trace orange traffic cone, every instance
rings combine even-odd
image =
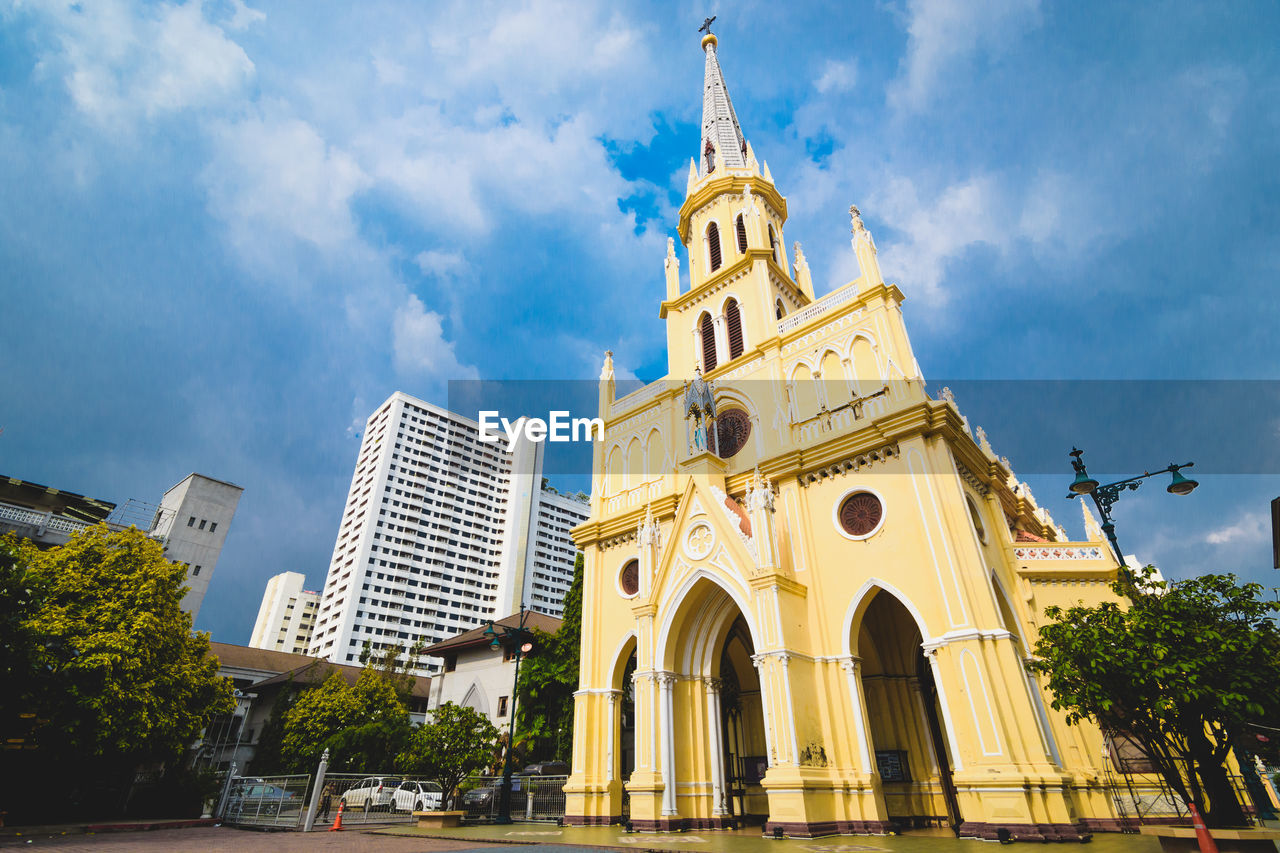
[[[1219,853],[1218,849],[1201,816],[1195,804],[1192,802],[1188,804],[1192,817],[1197,840],[1201,853]]]
[[[345,805],[345,801],[340,801],[338,810],[335,817],[335,821],[328,831],[342,831],[342,816]]]

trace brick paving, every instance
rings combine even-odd
[[[0,839],[0,849],[55,849],[63,853],[133,853],[137,851],[180,851],[184,853],[253,853],[258,850],[273,853],[299,853],[353,851],[372,853],[431,853],[495,848],[492,841],[476,842],[427,838],[410,838],[374,835],[360,830],[337,832],[262,832],[223,827],[197,827],[136,832],[84,833],[51,835],[48,831],[30,836],[6,836]],[[505,847],[509,851],[529,848]]]

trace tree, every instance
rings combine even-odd
[[[486,716],[469,707],[445,702],[432,711],[427,722],[412,731],[407,749],[399,756],[399,765],[408,773],[422,776],[437,782],[451,801],[454,790],[467,775],[483,768],[488,764],[493,747],[498,738],[498,731]]]
[[[533,642],[534,650],[522,665],[517,687],[517,742],[527,743],[531,755],[567,761],[572,752],[572,733],[574,710],[574,697],[579,681],[581,634],[582,592],[584,565],[583,555],[579,553],[575,559],[574,579],[564,601],[563,623],[553,635],[536,630]]]
[[[295,772],[308,772],[315,767],[325,749],[330,751],[330,766],[335,770],[371,770],[388,765],[407,743],[410,731],[408,710],[396,693],[393,683],[372,667],[365,667],[352,687],[340,674],[334,673],[317,688],[303,692],[285,714],[281,751],[285,764]]]
[[[1171,584],[1154,580],[1153,568],[1138,573],[1136,585],[1112,584],[1117,596],[1133,596],[1128,602],[1108,601],[1093,607],[1048,608],[1045,614],[1055,621],[1041,628],[1030,670],[1047,677],[1055,709],[1066,710],[1069,725],[1092,718],[1108,733],[1129,736],[1141,746],[1168,784],[1187,802],[1194,802],[1211,828],[1244,824],[1242,809],[1235,797],[1225,764],[1233,740],[1254,724],[1276,724],[1273,718],[1280,705],[1280,631],[1272,617],[1280,605],[1260,599],[1263,589],[1259,584],[1238,585],[1233,575],[1207,575]]]
[[[0,549],[0,627],[16,650],[5,657],[5,705],[35,715],[33,759],[41,770],[65,776],[67,767],[74,766],[76,783],[105,785],[125,794],[137,766],[174,761],[196,738],[210,715],[232,711],[231,683],[217,675],[217,662],[209,657],[209,635],[192,632],[192,617],[181,609],[186,567],[164,560],[162,546],[135,528],[117,532],[102,524],[74,534],[66,545],[40,552],[29,540],[6,537]]]

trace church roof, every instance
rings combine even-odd
[[[746,143],[730,99],[716,53],[717,41],[714,35],[709,34],[702,40],[705,56],[704,93],[702,132],[698,161],[700,165],[699,174],[708,173],[708,141],[713,146],[726,168],[746,168]]]

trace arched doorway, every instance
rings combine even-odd
[[[764,824],[768,815],[768,798],[761,784],[768,767],[768,758],[760,683],[752,660],[754,648],[744,620],[739,615],[732,624],[721,651],[719,666],[721,717],[720,721],[725,767],[724,810],[733,822],[751,825]]]
[[[861,659],[861,677],[875,764],[888,817],[900,830],[940,827],[958,828],[962,820],[953,784],[948,743],[932,669],[923,651],[921,631],[908,609],[893,595],[879,590],[863,613],[855,648]]]
[[[747,822],[762,823],[768,819],[768,797],[761,783],[769,764],[765,714],[754,658],[755,643],[750,616],[743,613],[746,596],[704,573],[690,581],[659,635],[659,671],[654,676],[659,688],[656,706],[657,738],[662,789],[658,829],[720,828]]]

